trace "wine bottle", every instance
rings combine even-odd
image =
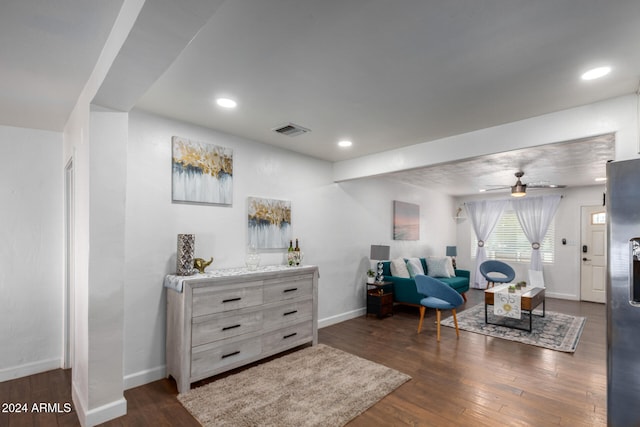
[[[294,251],[299,252],[300,250],[298,242],[298,240],[296,237],[296,243]]]
[[[288,250],[288,252],[293,252],[294,250],[292,240],[290,240],[290,244]]]

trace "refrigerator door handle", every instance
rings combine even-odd
[[[640,238],[632,238],[630,241],[630,251],[631,265],[629,277],[630,304],[637,307],[640,306]]]

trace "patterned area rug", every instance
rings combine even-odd
[[[565,352],[575,352],[581,334],[586,321],[585,317],[579,317],[553,312],[547,310],[544,318],[536,315],[543,313],[539,310],[534,311],[532,332],[524,331],[501,326],[485,324],[484,304],[479,304],[471,308],[457,313],[459,328],[463,330],[550,349]],[[528,327],[528,315],[524,314],[521,319],[514,319],[502,318],[493,314],[493,307],[489,305],[489,321],[497,323],[511,323],[524,327]],[[454,327],[452,316],[440,321],[443,326]]]
[[[321,344],[300,350],[229,376],[179,395],[178,399],[203,426],[276,426],[280,427],[295,426],[342,426],[411,378],[407,375],[389,368],[328,346]]]

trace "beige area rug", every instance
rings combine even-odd
[[[229,376],[179,395],[178,399],[193,416],[204,426],[296,426],[340,426],[362,413],[412,377],[392,369],[325,345],[320,344],[300,350]]]

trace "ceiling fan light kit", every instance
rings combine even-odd
[[[517,181],[515,185],[511,187],[511,196],[514,197],[524,197],[526,194],[526,184],[522,184],[521,180],[519,179],[525,174],[522,172],[518,172],[514,175],[517,177]]]
[[[511,192],[511,196],[514,197],[524,197],[526,194],[526,186],[524,185],[515,185],[517,186],[512,186]]]

